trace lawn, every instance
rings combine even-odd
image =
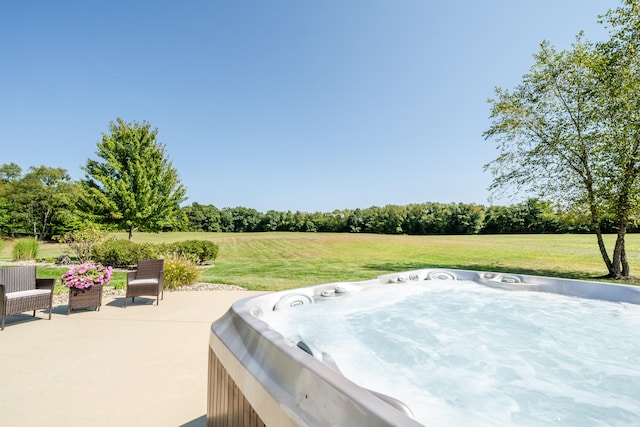
[[[427,267],[441,267],[534,274],[592,280],[606,273],[593,236],[587,235],[423,236],[398,236],[357,234],[265,233],[261,234],[220,235],[212,240],[220,245],[220,254],[215,266],[205,271],[202,278],[206,281],[233,284],[256,290],[277,290],[335,281],[368,279],[380,274]],[[632,265],[640,266],[640,239],[629,235],[627,253]]]
[[[606,273],[593,235],[484,235],[462,236],[401,236],[360,234],[300,233],[192,233],[138,233],[134,235],[134,242],[167,242],[194,239],[210,239],[220,246],[219,255],[213,265],[202,269],[201,281],[238,285],[253,290],[279,290],[329,282],[368,279],[380,274],[429,267],[440,267],[533,274],[591,280]],[[627,254],[634,274],[640,266],[640,235],[628,235],[627,240]],[[39,257],[53,259],[67,250],[63,245],[47,243],[41,245]],[[39,269],[39,276],[59,277],[65,269]],[[0,255],[0,260],[7,261],[11,259],[9,243]],[[607,245],[613,245],[615,236],[607,236]],[[124,274],[115,276],[115,281],[124,281]],[[117,238],[126,238],[125,234],[117,234]]]

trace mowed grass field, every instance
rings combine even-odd
[[[422,236],[314,233],[190,233],[135,233],[132,241],[154,243],[196,239],[211,240],[220,246],[219,254],[213,265],[202,268],[201,281],[237,285],[252,290],[280,290],[330,282],[370,279],[380,274],[431,267],[519,273],[592,280],[604,275],[606,271],[593,235],[484,235],[462,236]],[[627,253],[631,266],[631,273],[640,276],[640,234],[627,236]],[[39,258],[51,258],[69,252],[64,245],[46,243],[41,245]],[[10,261],[11,255],[9,242],[0,255],[0,260]],[[608,247],[612,251],[615,235],[607,236]],[[118,238],[126,239],[126,234],[114,234]]]

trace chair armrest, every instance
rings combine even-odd
[[[0,284],[0,304],[4,304],[5,290],[5,286],[4,284]]]
[[[55,284],[55,279],[53,278],[36,278],[36,289],[49,289],[53,293],[54,288]]]

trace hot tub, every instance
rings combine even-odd
[[[603,419],[610,425],[637,425],[640,421],[640,367],[640,287],[522,275],[459,270],[423,269],[381,276],[368,281],[331,283],[244,299],[234,304],[224,316],[213,323],[210,335],[207,426],[371,426],[472,425],[596,425]],[[396,320],[397,307],[422,299],[433,305],[413,308],[416,321]],[[418,326],[418,340],[409,342],[409,350],[400,350],[408,323]],[[604,316],[595,326],[610,323],[612,330],[590,332],[583,319]],[[382,342],[382,349],[370,350],[357,342],[361,340]],[[437,382],[416,386],[411,376],[435,378]],[[398,332],[398,338],[380,336],[384,329]],[[344,323],[356,335],[342,335],[341,329]],[[543,309],[540,313],[529,313],[526,304]],[[532,333],[533,339],[514,327],[521,326]],[[611,353],[599,353],[600,347],[610,347]],[[426,387],[425,395],[412,387]],[[582,374],[592,366],[598,372]],[[577,367],[586,358],[587,368]],[[355,361],[346,360],[351,354],[357,355]],[[363,314],[353,310],[361,304]],[[550,369],[543,375],[537,372],[541,369]],[[481,323],[478,331],[469,329]],[[361,329],[373,324],[374,330]],[[561,328],[567,322],[568,333]],[[595,344],[584,344],[591,338]],[[382,379],[387,372],[392,378]],[[390,367],[389,360],[399,366]]]

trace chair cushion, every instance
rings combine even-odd
[[[149,278],[147,279],[138,279],[132,280],[128,282],[128,285],[145,285],[158,284],[159,280],[156,278]]]
[[[47,294],[51,294],[51,290],[47,289],[33,289],[35,290],[30,290],[14,292],[7,293],[6,296],[7,300],[20,298],[39,295]]]

